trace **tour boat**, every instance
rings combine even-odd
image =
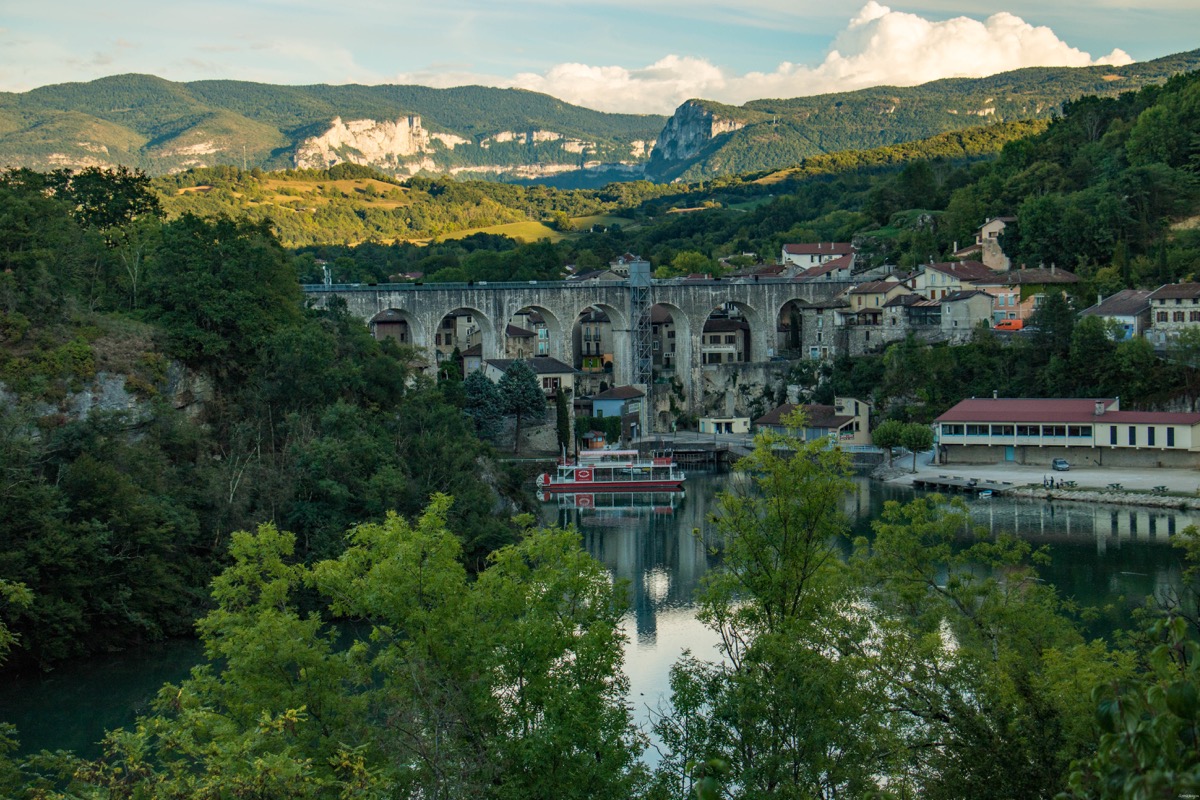
[[[541,502],[555,502],[560,511],[583,511],[595,516],[638,517],[645,516],[668,515],[675,513],[685,494],[681,488],[664,490],[603,492],[555,492],[538,491],[537,496]]]
[[[580,493],[678,490],[685,480],[684,472],[676,465],[672,457],[644,457],[636,450],[584,450],[574,458],[560,458],[555,473],[543,473],[537,477],[537,487],[541,492],[564,493]]]

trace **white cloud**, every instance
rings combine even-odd
[[[641,69],[573,63],[559,64],[541,73],[521,73],[512,78],[421,73],[397,76],[397,81],[443,86],[477,83],[523,88],[552,95],[569,102],[599,110],[667,114],[687,99],[701,97],[739,105],[751,99],[804,96],[883,84],[908,86],[948,77],[979,77],[1030,66],[1078,66],[1131,63],[1131,57],[1120,49],[1097,59],[1060,40],[1049,27],[1031,25],[1011,13],[999,12],[982,21],[963,16],[937,22],[909,13],[894,11],[874,0],[869,0],[835,39],[824,61],[814,68],[783,61],[774,71],[733,74],[702,58],[669,55]]]

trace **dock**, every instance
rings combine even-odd
[[[978,495],[984,492],[989,492],[994,496],[1002,495],[1012,490],[1015,486],[1010,482],[1000,482],[981,480],[975,478],[950,475],[926,475],[913,478],[912,485],[916,488],[943,493],[953,493]]]

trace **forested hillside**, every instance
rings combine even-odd
[[[467,145],[455,147],[436,139],[419,144],[427,149],[405,154],[419,161],[426,157],[437,163],[436,172],[481,164],[508,166],[579,161],[584,151],[589,159],[637,161],[633,143],[653,140],[664,120],[656,116],[608,114],[570,105],[549,96],[526,91],[473,87],[438,89],[416,86],[281,86],[232,81],[177,83],[146,75],[121,75],[85,83],[47,86],[21,94],[0,93],[0,165],[46,169],[59,166],[124,165],[161,173],[197,165],[245,165],[273,169],[293,167],[296,148],[305,138],[322,135],[334,119],[391,122],[418,114],[423,129],[432,134],[452,134]],[[564,150],[561,140],[485,142],[485,138],[513,131],[520,137],[535,131],[550,131],[588,144],[579,152]]]
[[[2,614],[21,644],[13,663],[48,667],[58,660],[190,632],[192,622],[206,604],[208,582],[226,561],[231,532],[271,521],[297,535],[296,556],[306,561],[341,551],[345,529],[393,510],[415,514],[435,491],[451,491],[459,501],[445,512],[466,535],[460,543],[466,564],[477,569],[488,552],[516,536],[505,512],[521,503],[503,469],[492,465],[461,412],[454,391],[421,378],[415,353],[377,342],[357,320],[303,310],[294,261],[264,225],[187,215],[165,222],[144,178],[128,173],[39,174],[13,171],[0,177],[0,531],[0,578],[22,584],[37,598],[33,606]]]
[[[1200,62],[1200,50],[1121,67],[1029,68],[976,79],[946,79],[914,87],[880,87],[801,98],[755,100],[737,108],[701,100],[716,118],[744,124],[741,129],[712,138],[697,154],[678,161],[660,158],[664,143],[660,140],[647,171],[656,180],[693,181],[784,167],[808,157],[845,150],[861,150],[913,141],[977,125],[982,121],[1003,122],[1050,118],[1061,111],[1064,103],[1086,96],[1110,97],[1167,81],[1171,76],[1196,69]]]

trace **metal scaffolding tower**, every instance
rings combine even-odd
[[[639,259],[629,263],[630,308],[633,360],[632,368],[633,383],[645,385],[648,389],[652,381],[652,349],[653,345],[651,321],[651,288],[650,265],[648,261]]]

